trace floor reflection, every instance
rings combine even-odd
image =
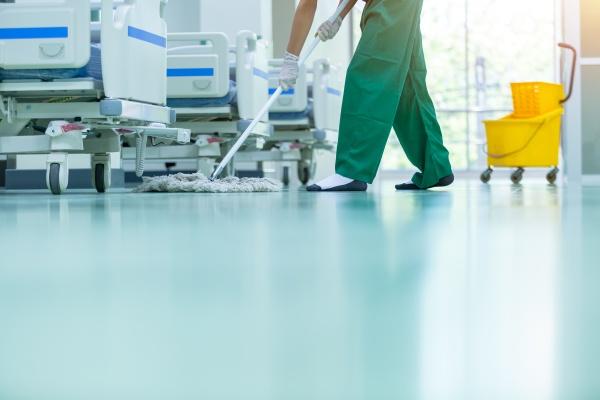
[[[232,399],[505,399],[594,399],[600,396],[597,378],[600,320],[596,291],[600,188],[555,188],[539,184],[526,186],[492,185],[465,182],[448,191],[402,194],[389,191],[352,194],[311,194],[293,191],[276,194],[209,195],[113,193],[103,196],[82,192],[60,197],[37,194],[0,193],[0,321],[0,398],[47,399],[213,398]]]

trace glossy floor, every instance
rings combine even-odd
[[[474,182],[460,182],[450,190],[426,193],[394,193],[390,184],[365,194],[315,194],[293,191],[276,194],[209,195],[112,193],[104,196],[77,191],[57,198],[43,193],[0,193],[0,399],[89,399],[377,399],[476,400],[599,399],[600,391],[600,188],[552,188],[537,182],[518,187],[498,183],[488,187]]]

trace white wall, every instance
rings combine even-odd
[[[249,30],[255,32],[268,41],[272,42],[272,13],[271,0],[199,0],[201,5],[200,10],[200,26],[202,31],[209,32],[223,32],[227,34],[231,44],[235,43],[236,34],[241,30]]]
[[[200,0],[170,0],[165,11],[165,18],[167,22],[169,32],[198,32],[200,29]]]
[[[290,34],[294,11],[296,7],[295,0],[272,0],[272,9],[273,13],[272,17],[273,35],[273,54],[275,58],[282,58],[285,52]]]

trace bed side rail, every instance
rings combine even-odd
[[[268,100],[268,93],[269,83],[267,43],[259,38],[255,33],[248,31],[242,31],[237,35],[236,46],[236,71],[238,110],[241,119],[253,119],[258,113]],[[264,123],[268,121],[268,114],[263,119]]]
[[[229,63],[229,45],[227,36],[223,33],[174,33],[168,35],[167,86],[168,98],[218,98],[225,97],[230,90]]]
[[[113,8],[113,0],[102,0],[101,40],[102,48],[102,72],[106,97],[132,100],[161,105],[166,104],[166,96],[167,26],[162,14],[164,3],[160,0],[130,0]]]

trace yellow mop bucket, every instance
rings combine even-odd
[[[562,85],[558,84],[538,82],[515,83],[511,84],[513,95],[514,113],[499,120],[484,121],[487,139],[487,147],[488,169],[481,174],[482,182],[489,183],[494,167],[517,168],[510,177],[513,183],[517,184],[522,180],[525,167],[552,167],[546,178],[552,184],[557,180],[560,147],[561,125],[563,110],[562,106],[572,95],[577,56],[577,52],[571,45],[560,43],[560,47],[570,50],[573,54],[573,64],[569,92],[565,99]]]
[[[561,107],[561,103],[565,96],[563,85],[550,83],[538,82],[527,82],[523,83],[512,83],[511,86],[513,99],[514,111],[513,116],[516,118],[529,118],[539,116],[555,110]]]
[[[488,166],[493,167],[554,167],[558,165],[559,156],[562,108],[558,108],[551,112],[534,118],[516,118],[513,114],[499,120],[485,121],[487,145]]]

